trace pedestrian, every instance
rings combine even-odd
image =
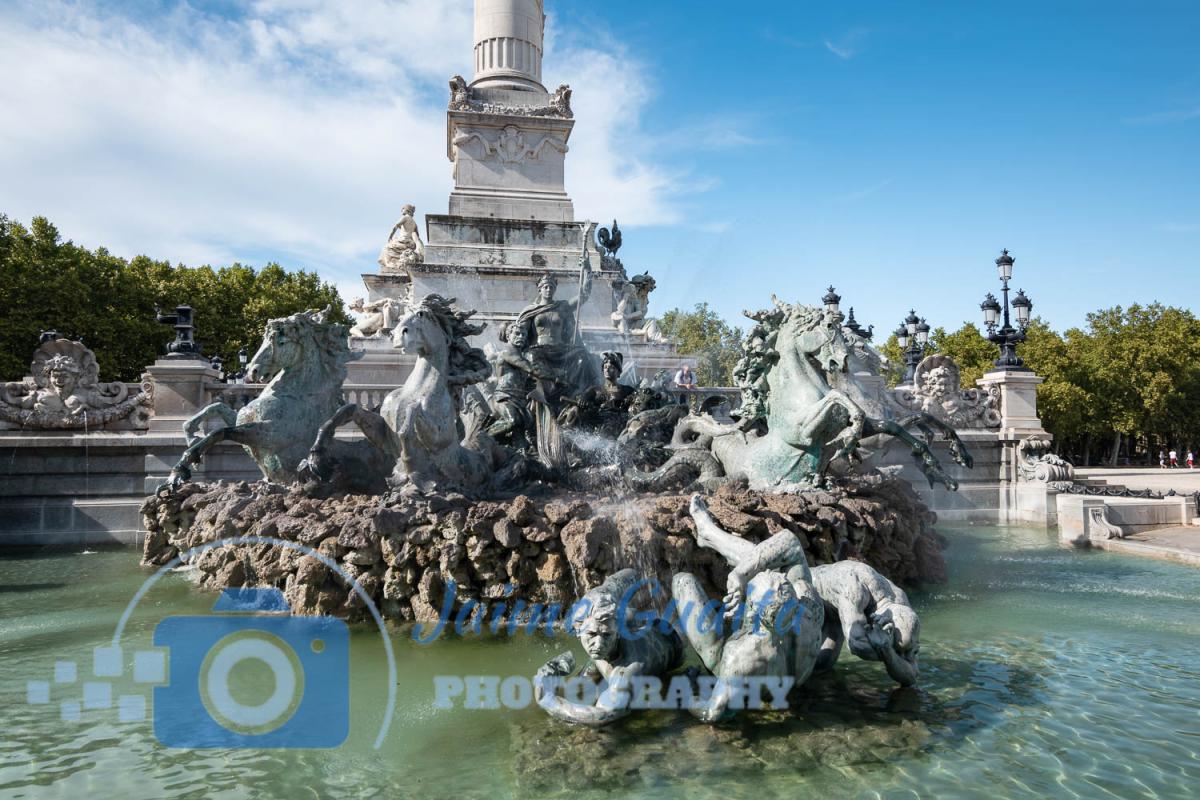
[[[1169,452],[1169,464],[1171,468],[1178,468],[1178,455],[1176,450],[1172,449]]]
[[[1194,454],[1190,449],[1187,453],[1186,460],[1187,466],[1190,470],[1194,468]]]
[[[696,381],[696,377],[689,362],[684,362],[674,376],[674,383],[677,389],[684,390],[679,394],[678,402],[682,405],[688,405],[686,392],[697,389]]]
[[[1160,449],[1159,460],[1160,468],[1167,468],[1166,458],[1166,454],[1165,450]]]

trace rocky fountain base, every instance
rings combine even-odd
[[[629,567],[669,588],[673,573],[695,573],[716,598],[722,595],[729,566],[715,553],[696,545],[686,494],[635,496],[623,499],[580,494],[523,495],[501,502],[477,502],[456,494],[392,499],[355,495],[314,498],[297,486],[239,483],[188,484],[171,496],[149,498],[142,507],[147,534],[142,563],[161,566],[188,549],[234,536],[263,536],[298,542],[345,566],[388,618],[402,622],[438,619],[449,580],[456,584],[456,608],[470,599],[485,602],[519,598],[526,603],[569,604],[617,570]],[[722,487],[708,501],[720,526],[755,543],[786,527],[800,536],[811,566],[848,558],[861,559],[897,583],[910,585],[944,580],[942,541],[932,528],[935,517],[905,482],[866,476],[843,488],[783,494],[765,494],[733,484]],[[295,613],[336,615],[355,620],[366,614],[363,602],[335,573],[315,558],[272,544],[230,546],[204,551],[191,560],[203,588],[274,586],[283,590]]]

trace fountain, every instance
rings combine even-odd
[[[845,375],[847,349],[839,314],[782,304],[753,318],[778,317],[776,364],[741,387],[765,413],[748,424],[721,426],[706,415],[675,404],[655,388],[620,385],[621,357],[604,355],[604,382],[578,391],[577,359],[595,357],[570,345],[571,329],[554,325],[559,310],[550,296],[528,316],[539,337],[531,345],[514,329],[509,349],[495,355],[495,373],[466,338],[480,329],[448,299],[431,294],[409,308],[395,327],[393,343],[417,360],[409,379],[386,397],[379,413],[328,402],[340,381],[337,368],[315,368],[321,358],[338,364],[347,332],[312,313],[270,322],[253,369],[280,370],[257,409],[238,414],[238,422],[195,440],[163,488],[144,503],[145,565],[163,564],[187,549],[233,536],[277,537],[304,545],[341,564],[388,617],[400,621],[432,620],[472,603],[484,606],[515,596],[532,603],[567,604],[629,567],[667,587],[685,571],[703,592],[726,586],[737,560],[715,558],[696,538],[692,490],[708,494],[711,518],[751,547],[788,530],[807,565],[858,558],[892,580],[908,584],[941,580],[944,572],[933,517],[907,483],[855,465],[853,458],[869,418],[849,396],[829,389],[829,374]],[[258,545],[209,549],[194,561],[203,587],[269,586],[283,590],[297,613],[323,613],[359,620],[365,614],[360,597],[316,561]],[[188,483],[187,470],[211,436],[242,442],[261,466],[263,482]],[[934,476],[942,475],[932,452],[916,439],[913,458]],[[228,415],[206,408],[184,426],[194,436],[203,418]],[[336,430],[351,422],[364,438],[337,439]],[[243,424],[280,435],[241,435]],[[512,423],[519,418],[532,428],[517,435]],[[820,419],[797,439],[802,420]],[[308,367],[285,354],[307,353]],[[326,342],[306,351],[300,341]],[[311,444],[297,447],[308,430]]]

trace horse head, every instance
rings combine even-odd
[[[317,311],[307,311],[271,320],[267,323],[262,344],[247,366],[246,375],[249,382],[267,382],[282,372],[304,365],[316,364],[326,372],[344,370],[345,364],[360,357],[361,353],[350,352],[348,341],[348,331],[346,326],[328,321],[330,307]]]
[[[491,366],[482,350],[471,345],[466,338],[481,333],[486,325],[468,322],[474,311],[458,311],[454,307],[455,298],[445,298],[437,294],[429,294],[398,322],[393,332],[393,344],[403,352],[427,361],[446,372],[446,380],[449,385],[457,387],[485,380],[491,375]]]
[[[785,304],[775,298],[776,308],[785,315],[776,342],[781,352],[788,347],[793,348],[796,354],[814,364],[827,377],[832,374],[846,372],[852,351],[842,331],[842,317],[840,313],[810,306]]]
[[[436,355],[447,350],[448,335],[431,309],[422,303],[401,318],[393,330],[393,346],[400,349],[403,353],[425,359],[436,360]]]

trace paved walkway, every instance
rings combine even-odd
[[[1152,557],[1181,562],[1200,567],[1200,526],[1164,528],[1142,533],[1131,534],[1124,539],[1115,539],[1091,542],[1094,546],[1111,551]]]
[[[1183,468],[1163,469],[1156,467],[1124,468],[1091,468],[1076,468],[1076,476],[1102,479],[1113,485],[1123,485],[1133,489],[1150,489],[1164,493],[1172,489],[1181,494],[1189,494],[1200,490],[1200,468],[1192,469]]]

